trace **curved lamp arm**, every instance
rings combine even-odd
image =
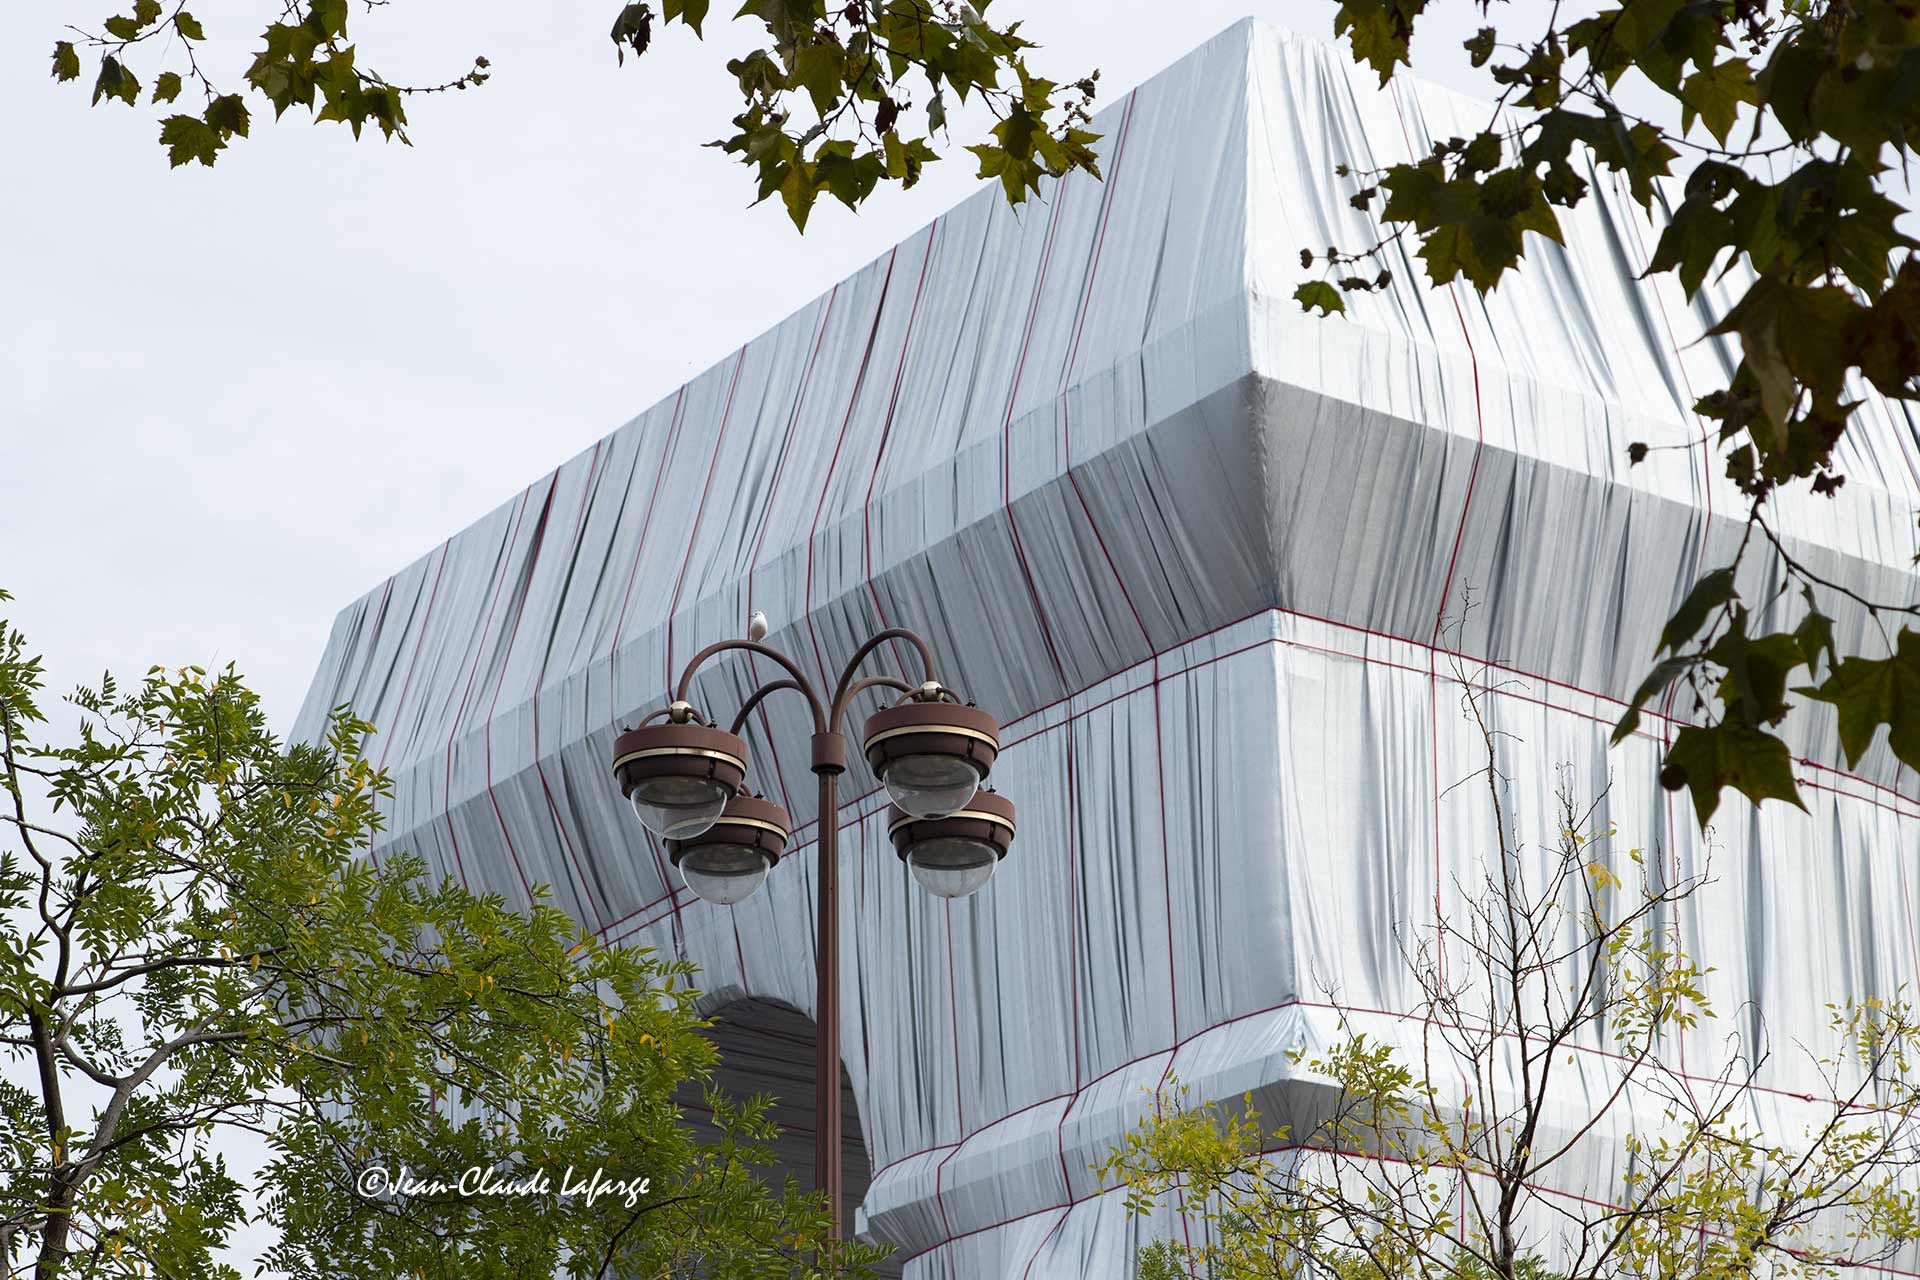
[[[695,654],[684,670],[674,695],[677,702],[685,702],[696,670],[712,656],[730,650],[743,650],[769,658],[785,670],[792,678],[788,681],[779,681],[755,694],[747,705],[752,706],[762,693],[769,692],[775,687],[793,687],[806,696],[813,716],[816,733],[826,733],[829,721],[825,709],[807,676],[791,658],[762,643],[739,638],[713,643]]]
[[[783,679],[762,684],[742,705],[731,724],[730,732],[736,735],[740,733],[750,714],[759,703],[776,691],[791,689],[807,695],[811,698],[811,692],[792,679]]]
[[[865,690],[871,688],[882,688],[905,694],[913,693],[916,687],[892,676],[876,676],[857,680],[846,689],[844,695],[845,704],[850,707],[856,697]]]
[[[905,640],[917,650],[922,663],[924,681],[935,682],[933,654],[927,641],[917,633],[905,628],[888,628],[876,633],[855,652],[846,665],[835,689],[828,713],[828,723],[836,732],[853,693],[875,682],[871,680],[855,683],[856,672],[866,657],[882,644],[890,640]],[[896,681],[897,687],[910,691],[910,687]]]

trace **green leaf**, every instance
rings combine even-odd
[[[840,100],[845,57],[838,43],[822,43],[807,44],[798,50],[792,69],[792,80],[807,89],[817,112],[824,118]]]
[[[1293,296],[1300,304],[1303,310],[1319,308],[1323,317],[1345,312],[1344,300],[1337,289],[1328,281],[1315,281],[1300,285],[1295,291]]]
[[[664,20],[669,21],[679,18],[699,36],[703,35],[701,28],[709,9],[709,0],[663,0],[662,12]]]
[[[171,103],[177,98],[183,87],[182,77],[176,72],[169,71],[161,73],[157,78],[152,93],[152,102],[157,103]]]
[[[1881,724],[1889,725],[1889,745],[1898,760],[1920,770],[1920,633],[1905,627],[1899,635],[1895,655],[1880,659],[1852,656],[1838,663],[1821,686],[1796,690],[1812,699],[1829,703],[1836,707],[1840,740],[1852,768],[1871,746]]]
[[[1707,659],[1721,667],[1724,674],[1716,692],[1726,707],[1737,708],[1739,718],[1751,724],[1777,724],[1787,711],[1785,696],[1789,672],[1805,664],[1806,658],[1798,635],[1780,632],[1751,638],[1747,633],[1748,615],[1743,607],[1738,607],[1727,631],[1706,654]]]
[[[653,14],[650,6],[636,1],[625,5],[617,16],[610,32],[610,38],[616,45],[619,62],[623,66],[626,51],[630,47],[637,56],[645,53],[650,43]]]
[[[1682,133],[1690,129],[1694,119],[1698,118],[1720,144],[1724,144],[1736,120],[1739,106],[1753,104],[1757,97],[1750,64],[1744,59],[1731,58],[1688,77],[1679,95],[1682,106]]]
[[[1855,324],[1849,357],[1882,394],[1891,397],[1912,397],[1915,374],[1920,371],[1920,263],[1910,257],[1901,264],[1893,283]]]
[[[1463,43],[1463,47],[1471,56],[1471,66],[1481,67],[1489,61],[1496,48],[1497,33],[1494,27],[1484,27]]]
[[[1343,0],[1335,15],[1334,32],[1336,38],[1344,34],[1349,38],[1355,59],[1373,67],[1383,87],[1387,84],[1397,66],[1406,64],[1414,21],[1426,6],[1426,0]]]
[[[1752,379],[1768,429],[1748,432],[1762,454],[1786,454],[1790,445],[1812,446],[1806,456],[1786,466],[1786,473],[1809,469],[1801,464],[1822,462],[1833,442],[1794,441],[1789,434],[1793,411],[1804,384],[1816,400],[1845,388],[1848,338],[1867,311],[1847,289],[1831,285],[1798,285],[1772,275],[1761,275],[1723,319],[1708,332],[1714,335],[1738,333],[1742,341],[1743,369]]]
[[[56,43],[52,59],[52,76],[58,81],[70,81],[78,78],[80,71],[80,64],[75,47],[70,41],[60,41]]]
[[[1698,632],[1710,613],[1731,601],[1735,595],[1734,571],[1730,566],[1708,574],[1696,583],[1678,610],[1672,615],[1663,629],[1656,653],[1675,651]]]
[[[1782,799],[1804,810],[1792,773],[1792,760],[1786,744],[1775,735],[1731,717],[1716,725],[1681,728],[1667,757],[1668,778],[1684,781],[1691,793],[1698,821],[1703,830],[1717,809],[1723,787],[1732,786],[1757,804],[1767,799]]]
[[[790,216],[797,229],[804,233],[807,221],[819,190],[812,178],[810,167],[803,161],[796,160],[787,170],[779,189]]]
[[[309,0],[307,25],[324,38],[337,38],[344,34],[349,12],[347,0]]]
[[[91,101],[95,106],[104,98],[118,98],[131,107],[136,104],[140,86],[139,80],[116,59],[110,55],[103,58]]]
[[[208,123],[199,117],[181,114],[169,117],[162,122],[160,142],[168,148],[170,167],[176,168],[195,160],[209,167],[214,164],[217,152],[226,145]]]
[[[196,17],[187,11],[183,10],[176,14],[173,20],[175,28],[184,39],[196,41],[204,41],[206,37],[202,25]]]
[[[1611,745],[1618,745],[1633,734],[1640,724],[1641,710],[1651,699],[1662,693],[1681,675],[1696,665],[1693,658],[1669,658],[1657,664],[1651,673],[1645,677],[1630,702],[1627,710],[1616,724],[1610,740]]]
[[[1837,661],[1839,656],[1835,647],[1832,620],[1819,611],[1811,587],[1803,587],[1803,594],[1810,610],[1794,633],[1805,663],[1811,673],[1816,673],[1823,656],[1830,663]]]
[[[223,140],[231,135],[248,136],[249,114],[242,98],[237,93],[218,97],[210,102],[205,111],[205,121]]]

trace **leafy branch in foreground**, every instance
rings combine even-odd
[[[189,86],[198,90],[203,104],[194,112],[176,110],[162,118],[159,138],[174,168],[196,160],[210,167],[234,137],[248,137],[252,118],[245,90],[250,90],[272,105],[276,120],[295,104],[307,108],[316,120],[348,124],[357,139],[370,124],[387,137],[407,142],[405,100],[411,96],[477,87],[489,79],[489,60],[477,56],[466,73],[444,84],[412,87],[395,84],[358,62],[358,49],[348,36],[349,0],[287,0],[262,33],[263,45],[244,74],[244,90],[234,90],[217,83],[200,61],[207,31],[182,0],[136,0],[127,12],[110,16],[96,29],[70,27],[72,37],[55,43],[51,72],[57,81],[76,81],[82,76],[81,49],[97,63],[91,102],[118,101],[137,109],[144,86],[133,64],[147,59],[157,66],[147,103],[152,106],[173,106]]]
[[[1021,35],[1019,21],[999,25],[984,16],[992,0],[749,0],[736,15],[764,26],[764,44],[726,65],[744,100],[731,135],[713,143],[755,171],[759,201],[778,193],[801,230],[822,192],[856,209],[882,182],[913,187],[946,131],[949,103],[980,99],[996,118],[987,139],[969,146],[983,177],[996,178],[1011,203],[1021,204],[1043,177],[1098,169],[1088,125],[1098,71],[1065,86],[1031,73],[1025,57],[1035,44]],[[175,167],[194,161],[210,166],[235,137],[248,137],[251,120],[246,93],[219,86],[201,61],[205,27],[179,0],[134,0],[131,9],[55,43],[52,75],[63,82],[81,79],[83,49],[96,64],[92,103],[114,100],[136,108],[145,87],[133,67],[143,59],[157,66],[148,105],[172,105],[189,85],[201,91],[203,108],[164,116],[159,137]],[[493,74],[487,57],[475,58],[469,71],[443,84],[406,88],[371,70],[359,56],[348,0],[283,0],[244,79],[246,88],[272,105],[276,119],[293,105],[307,107],[317,121],[345,122],[358,138],[369,125],[406,143],[408,97],[481,86]],[[609,32],[620,63],[653,47],[656,24],[680,23],[702,37],[709,10],[708,0],[639,0],[619,8]],[[917,98],[924,99],[924,131],[906,125]]]
[[[933,139],[946,131],[949,94],[961,104],[976,94],[997,117],[988,140],[966,148],[978,158],[980,176],[998,179],[1010,204],[1021,204],[1043,176],[1059,177],[1077,168],[1099,173],[1087,124],[1098,80],[1097,71],[1066,87],[1030,73],[1024,54],[1035,46],[1019,34],[1019,21],[999,27],[985,17],[989,0],[855,0],[831,6],[823,0],[748,0],[739,13],[763,22],[768,45],[727,64],[745,100],[733,135],[713,143],[756,171],[759,201],[779,192],[796,226],[803,230],[812,205],[823,191],[855,209],[884,180],[913,187],[924,165],[937,158]],[[648,46],[653,9],[647,3],[627,4],[613,30],[614,42],[642,53]],[[706,0],[662,0],[663,20],[679,20],[700,35]],[[925,133],[903,128],[916,92],[925,94]]]
[[[1756,802],[1775,797],[1800,805],[1789,749],[1776,730],[1798,698],[1836,705],[1847,762],[1855,765],[1885,724],[1894,757],[1920,769],[1920,632],[1907,624],[1891,635],[1881,620],[1920,617],[1920,600],[1868,597],[1827,578],[1789,551],[1766,516],[1770,497],[1790,485],[1832,498],[1846,482],[1835,453],[1863,406],[1865,385],[1899,401],[1920,396],[1920,244],[1900,228],[1905,187],[1888,160],[1904,163],[1920,122],[1920,11],[1897,0],[1628,0],[1564,22],[1560,5],[1516,37],[1517,19],[1483,27],[1464,47],[1502,89],[1485,127],[1471,136],[1438,139],[1426,156],[1354,175],[1353,206],[1377,211],[1388,232],[1366,249],[1302,252],[1304,267],[1322,260],[1326,276],[1295,291],[1301,306],[1328,315],[1345,310],[1345,296],[1387,287],[1392,276],[1367,264],[1410,235],[1435,286],[1461,281],[1484,293],[1521,266],[1534,236],[1561,243],[1560,213],[1589,198],[1589,175],[1604,170],[1649,213],[1665,197],[1660,184],[1685,159],[1684,191],[1655,248],[1646,274],[1674,274],[1689,299],[1741,262],[1753,273],[1742,295],[1707,331],[1738,342],[1741,359],[1729,385],[1701,397],[1695,408],[1723,450],[1725,472],[1747,498],[1749,531],[1732,563],[1705,576],[1666,626],[1653,667],[1618,724],[1617,740],[1635,731],[1643,708],[1685,693],[1702,723],[1681,728],[1667,756],[1663,784],[1690,789],[1703,827],[1729,785]],[[1343,0],[1335,27],[1384,82],[1402,65],[1431,0]],[[1734,575],[1743,567],[1797,584],[1807,609],[1797,630],[1765,630],[1757,622],[1780,597],[1743,602]],[[1840,654],[1828,614],[1839,599],[1879,625],[1880,654]],[[1676,119],[1651,120],[1624,109],[1613,91],[1630,71],[1663,96]],[[1649,446],[1633,444],[1631,462],[1644,460]]]
[[[1716,1061],[1687,1070],[1677,1037],[1715,1025],[1702,967],[1676,940],[1680,912],[1708,883],[1705,872],[1684,875],[1636,849],[1623,851],[1562,782],[1554,842],[1543,848],[1519,843],[1481,705],[1487,695],[1470,683],[1466,703],[1489,748],[1485,780],[1492,830],[1503,834],[1464,904],[1402,950],[1420,996],[1413,1009],[1371,1037],[1343,1017],[1333,1042],[1293,1053],[1296,1126],[1270,1123],[1245,1096],[1236,1105],[1179,1103],[1150,1118],[1115,1148],[1099,1172],[1122,1183],[1136,1213],[1179,1187],[1188,1211],[1207,1218],[1206,1244],[1160,1241],[1142,1252],[1143,1280],[1305,1280],[1315,1274],[1349,1280],[1734,1280],[1765,1275],[1823,1277],[1887,1262],[1920,1239],[1920,1009],[1903,999],[1866,998],[1829,1008],[1825,1053],[1811,1053],[1791,1097],[1760,1083],[1765,1044],[1729,1034]]]
[[[681,1081],[709,1079],[715,1053],[694,1010],[691,967],[587,936],[542,894],[524,915],[449,881],[433,885],[414,857],[364,858],[389,781],[360,752],[370,726],[336,710],[323,743],[283,748],[266,730],[257,699],[232,672],[154,670],[131,691],[106,681],[72,696],[83,718],[76,744],[39,741],[41,668],[20,633],[0,625],[0,1059],[22,1064],[0,1088],[0,1271],[30,1264],[35,1277],[237,1276],[216,1257],[256,1208],[281,1234],[262,1264],[290,1276],[697,1275],[736,1279],[860,1276],[879,1251],[827,1241],[825,1206],[793,1185],[773,1192],[757,1176],[773,1162],[766,1103],[709,1096],[715,1125],[704,1142],[682,1120],[672,1098]],[[272,1154],[257,1186],[244,1187],[220,1154],[235,1134],[257,1134]],[[577,1188],[596,1174],[624,1187],[591,1203]],[[479,1193],[477,1179],[526,1184],[523,1194]],[[401,1176],[443,1187],[397,1187]]]

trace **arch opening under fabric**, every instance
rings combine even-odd
[[[752,997],[735,1000],[708,1014],[713,1023],[706,1033],[721,1053],[712,1081],[720,1091],[738,1100],[765,1093],[773,1098],[771,1115],[782,1131],[774,1146],[776,1166],[763,1172],[769,1182],[778,1185],[791,1173],[804,1186],[813,1187],[817,1027],[809,1015],[782,1002]],[[871,1165],[851,1080],[842,1068],[842,1220],[851,1224],[869,1186]],[[684,1083],[675,1098],[690,1124],[708,1126],[710,1114],[698,1085]],[[876,1269],[882,1279],[901,1275],[900,1262],[888,1261]]]

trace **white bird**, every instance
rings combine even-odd
[[[748,625],[748,638],[752,641],[757,642],[762,640],[769,634],[769,626],[766,616],[763,611],[756,610],[750,617]]]

